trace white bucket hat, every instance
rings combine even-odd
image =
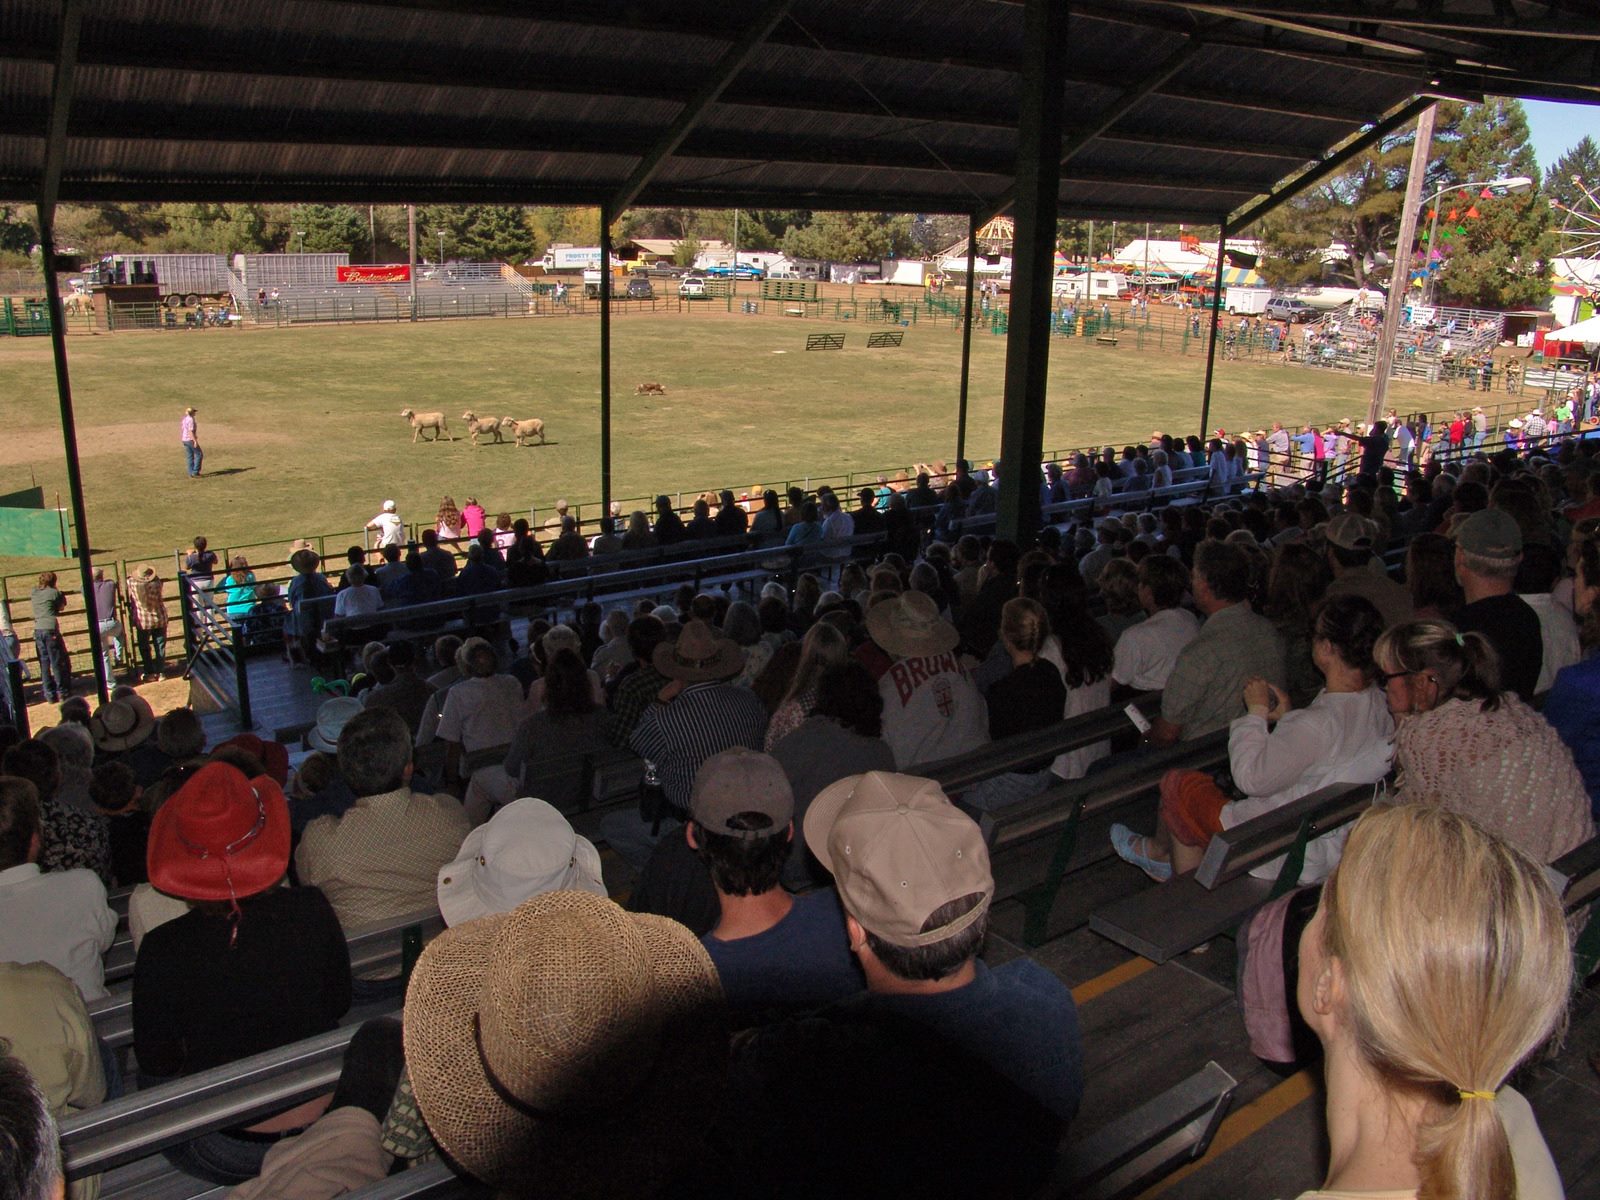
[[[447,924],[453,927],[483,916],[509,912],[532,897],[550,891],[583,891],[604,897],[608,893],[602,879],[600,855],[591,842],[575,833],[565,816],[544,800],[524,797],[500,809],[490,821],[467,834],[456,860],[439,869],[437,891],[440,910]]]

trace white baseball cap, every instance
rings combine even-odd
[[[393,512],[396,508],[396,503],[392,500],[385,500],[382,505],[382,510],[386,512]]]
[[[447,924],[453,927],[483,916],[509,912],[532,897],[549,891],[576,890],[606,896],[599,854],[591,842],[575,833],[567,819],[547,801],[530,797],[519,799],[499,810],[489,822],[475,829],[464,839],[457,859],[438,870],[437,894],[440,910]]]

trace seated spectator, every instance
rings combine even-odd
[[[1327,563],[1334,577],[1324,593],[1330,597],[1341,595],[1359,595],[1369,600],[1382,614],[1386,627],[1413,619],[1412,598],[1406,587],[1394,581],[1381,571],[1381,562],[1374,563],[1374,552],[1379,543],[1379,527],[1373,522],[1353,512],[1337,514],[1328,524],[1325,531]]]
[[[1523,551],[1522,533],[1516,521],[1502,509],[1492,508],[1471,514],[1456,529],[1455,575],[1463,590],[1466,603],[1454,614],[1453,623],[1460,633],[1479,632],[1495,650],[1498,664],[1497,683],[1516,693],[1525,703],[1533,699],[1543,657],[1543,633],[1537,613],[1512,590]]]
[[[109,1091],[102,1050],[84,1001],[73,981],[47,962],[17,963],[0,961],[0,1046],[10,1059],[0,1058],[0,1064],[19,1062],[32,1077],[55,1123],[103,1103]],[[0,1193],[18,1200],[36,1200],[64,1195],[50,1190],[36,1192],[19,1183],[12,1155],[0,1148]],[[4,1095],[6,1065],[0,1065],[0,1146],[15,1148],[19,1140],[15,1113]],[[72,1200],[94,1200],[100,1190],[99,1176],[75,1180],[63,1193]]]
[[[411,737],[397,714],[382,708],[356,714],[341,730],[338,745],[339,772],[356,798],[352,806],[340,816],[321,816],[306,824],[293,858],[300,883],[321,890],[331,904],[347,936],[367,925],[431,909],[439,867],[452,859],[471,826],[459,803],[447,794],[429,795],[413,793],[408,785],[413,771]],[[358,980],[355,993],[360,1001],[400,994],[397,974],[367,973]]]
[[[873,642],[891,662],[878,683],[884,702],[884,736],[900,767],[960,754],[986,742],[988,718],[985,702],[953,653],[961,637],[953,625],[939,617],[934,601],[919,592],[911,592],[876,605],[867,615],[867,628]]]
[[[575,890],[605,896],[600,855],[591,842],[575,833],[566,817],[544,800],[525,797],[503,807],[486,823],[468,832],[454,860],[443,865],[437,873],[437,900],[447,926],[457,926],[484,916],[509,913],[529,899],[547,892]]]
[[[1291,543],[1279,547],[1273,552],[1266,580],[1262,610],[1277,630],[1284,646],[1286,689],[1292,707],[1304,708],[1324,685],[1322,675],[1313,660],[1314,618],[1333,577],[1326,562],[1329,550],[1319,554],[1310,544]]]
[[[1338,596],[1324,603],[1314,620],[1312,656],[1326,684],[1307,708],[1291,709],[1285,692],[1256,677],[1245,683],[1246,714],[1230,724],[1229,767],[1234,786],[1244,793],[1243,800],[1229,801],[1208,774],[1196,771],[1171,771],[1163,778],[1157,831],[1153,838],[1140,838],[1122,824],[1112,825],[1111,841],[1118,854],[1160,882],[1198,867],[1211,838],[1223,830],[1286,806],[1293,801],[1329,785],[1377,783],[1389,772],[1394,726],[1382,692],[1375,687],[1374,646],[1382,630],[1382,618],[1370,602],[1359,596]],[[1300,881],[1309,884],[1324,878],[1337,862],[1345,829],[1316,837],[1306,849]],[[1275,859],[1253,872],[1274,879],[1283,860]]]
[[[824,672],[848,662],[849,648],[845,636],[831,623],[818,623],[809,629],[800,643],[799,658],[788,686],[768,726],[765,737],[765,749],[770,752],[776,744],[795,730],[811,715],[816,703],[817,687]]]
[[[347,585],[338,592],[334,608],[334,618],[341,618],[365,615],[379,611],[385,605],[379,588],[368,582],[368,574],[365,567],[358,564],[351,566],[346,573]]]
[[[1008,602],[1002,611],[1000,642],[1011,663],[1011,671],[991,685],[986,698],[989,737],[997,740],[1046,728],[1061,722],[1068,695],[1060,668],[1043,654],[1053,634],[1044,607],[1032,599],[1018,597]],[[1056,780],[1047,762],[1026,766],[983,780],[962,794],[962,804],[981,811],[994,811],[1035,794]]]
[[[460,569],[454,553],[440,543],[440,531],[430,529],[422,531],[420,557],[424,568],[432,572],[446,592],[450,591],[450,585]],[[453,538],[451,534],[446,533],[442,536]]]
[[[894,770],[893,752],[882,738],[883,700],[868,670],[858,662],[851,661],[823,670],[816,687],[816,698],[811,714],[799,727],[776,742],[769,751],[783,769],[794,797],[795,820],[801,823],[812,799],[825,787],[849,775]],[[827,879],[802,842],[791,854],[783,868],[783,883],[793,891]]]
[[[574,561],[587,558],[589,554],[589,545],[579,530],[577,518],[571,514],[561,518],[560,533],[551,547],[548,557],[552,560],[561,561]],[[517,586],[531,586],[525,583],[518,583]]]
[[[103,818],[62,803],[58,797],[61,776],[58,756],[46,743],[34,738],[11,747],[5,752],[0,769],[6,775],[17,776],[32,783],[36,792],[41,845],[36,860],[41,870],[48,872],[86,868],[92,871],[105,883],[111,878],[108,832]]]
[[[1179,560],[1163,555],[1152,555],[1138,565],[1137,597],[1147,616],[1145,620],[1126,629],[1116,640],[1111,675],[1116,684],[1138,691],[1162,691],[1180,653],[1199,632],[1200,621],[1180,605],[1189,587],[1189,572]]]
[[[864,980],[850,952],[842,913],[832,889],[819,889],[794,898],[779,884],[782,869],[791,852],[794,832],[792,791],[780,765],[770,756],[739,747],[708,758],[696,777],[684,839],[708,871],[717,895],[720,915],[714,928],[701,939],[720,975],[733,1029],[743,1028],[789,1013],[808,1010],[862,990]]]
[[[4,1182],[7,1195],[22,1200],[54,1200],[67,1194],[58,1135],[48,1100],[26,1064],[5,1051],[0,1053],[0,1135],[0,1181]]]
[[[148,702],[136,693],[127,696],[114,698],[103,705],[87,723],[99,761],[121,760],[137,770],[138,764],[146,760],[146,755],[138,754],[156,731],[157,720]],[[162,756],[161,770],[171,763]]]
[[[485,594],[499,590],[502,585],[500,566],[490,560],[488,552],[480,541],[474,541],[467,549],[467,563],[456,577],[454,593],[459,597]]]
[[[1600,645],[1600,539],[1592,535],[1576,539],[1577,560],[1573,594],[1574,608],[1583,621],[1580,633],[1587,657],[1559,671],[1541,712],[1571,751],[1589,794],[1592,814],[1600,821],[1600,655],[1595,654]]]
[[[592,672],[585,670],[575,648],[562,644],[553,652],[545,674],[536,684],[541,687],[541,704],[522,720],[512,736],[503,767],[515,796],[535,796],[570,811],[586,803],[582,788],[592,778],[593,760],[611,749],[605,737],[606,713],[595,697],[596,687]]]
[[[582,659],[580,634],[569,625],[557,625],[545,631],[529,649],[537,654],[543,672],[548,672],[548,668],[558,650],[568,650],[578,657],[581,666]],[[546,686],[542,676],[532,681],[527,692],[526,708],[531,712],[537,712],[545,706]],[[605,690],[599,675],[594,671],[585,669],[583,674],[596,709],[605,705]]]
[[[657,496],[655,503],[656,517],[652,532],[656,544],[664,546],[683,541],[687,536],[685,525],[672,506],[670,498],[664,494]]]
[[[26,779],[0,775],[0,962],[51,964],[72,980],[87,1001],[106,997],[101,957],[115,938],[116,918],[107,905],[105,886],[94,872],[82,868],[41,870],[41,817],[37,789]]]
[[[1408,544],[1405,569],[1406,585],[1410,594],[1415,620],[1447,620],[1463,604],[1463,594],[1454,574],[1454,543],[1447,537],[1434,533],[1421,533]]]
[[[728,1044],[716,972],[701,945],[682,927],[656,917],[632,916],[602,897],[570,890],[539,895],[507,914],[487,916],[447,929],[424,950],[411,980],[404,1016],[406,1064],[422,1117],[439,1148],[459,1168],[507,1195],[525,1194],[533,1180],[545,1196],[642,1196],[653,1192],[704,1158],[703,1139],[721,1102]]]
[[[610,742],[620,747],[626,747],[639,718],[668,680],[654,668],[654,650],[666,637],[666,627],[660,618],[647,614],[633,619],[628,625],[627,640],[633,661],[621,669],[613,679],[610,698],[611,715],[607,732]]]
[[[978,590],[971,604],[963,606],[959,628],[962,646],[981,662],[987,657],[998,639],[1000,614],[1006,602],[1018,595],[1018,570],[1020,553],[1015,543],[998,538],[989,547],[984,566],[980,569]]]
[[[416,652],[413,642],[401,639],[390,644],[373,665],[380,681],[361,696],[362,703],[365,708],[390,708],[399,713],[408,730],[413,732],[418,729],[429,700],[436,689],[418,674],[416,668]]]
[[[850,943],[868,983],[866,991],[803,1017],[762,1028],[739,1045],[729,1086],[734,1097],[716,1131],[712,1157],[730,1160],[729,1178],[781,1180],[771,1191],[789,1195],[1009,1196],[1034,1194],[1053,1165],[1063,1126],[1075,1115],[1083,1085],[1078,1025],[1071,995],[1057,979],[1026,957],[992,970],[979,959],[994,887],[982,835],[930,780],[876,772],[842,780],[817,797],[804,821],[808,844],[836,878]]]
[[[635,866],[642,866],[659,837],[674,836],[687,813],[694,777],[703,763],[718,752],[738,746],[760,750],[767,723],[766,710],[751,690],[727,683],[741,671],[744,657],[735,642],[718,637],[709,624],[690,619],[674,644],[663,642],[654,649],[653,667],[668,680],[636,724],[629,747],[657,768],[667,810],[647,823],[638,812],[621,811],[609,814],[601,821],[606,840],[618,854]]]
[[[77,812],[95,816],[99,815],[89,795],[95,747],[89,729],[84,725],[69,721],[41,730],[36,737],[56,754],[59,777],[55,795],[60,803]]]
[[[460,780],[462,756],[480,750],[509,744],[524,713],[524,699],[521,685],[510,675],[501,673],[498,655],[486,639],[474,637],[464,641],[459,653],[466,677],[446,692],[436,735],[446,743],[446,779]]]
[[[217,762],[204,767],[162,807],[152,826],[149,856],[151,883],[163,893],[194,903],[191,911],[150,931],[139,948],[133,979],[133,1039],[142,1085],[188,1075],[333,1029],[351,1005],[350,962],[344,934],[326,897],[314,887],[281,888],[288,865],[290,834],[287,806],[277,783],[264,775],[249,780],[231,766]],[[165,1151],[170,1161],[188,1173],[219,1184],[239,1183],[259,1173],[263,1157],[276,1138],[259,1136],[302,1128],[324,1110],[324,1096],[236,1129],[208,1134]]]
[[[1244,713],[1243,688],[1247,678],[1258,677],[1281,689],[1287,684],[1282,643],[1270,621],[1254,613],[1249,602],[1250,564],[1243,551],[1233,545],[1207,540],[1196,547],[1191,583],[1196,608],[1206,619],[1196,637],[1180,652],[1162,695],[1162,710],[1147,737],[1158,746],[1196,738],[1222,728]]]
[[[114,886],[130,887],[147,881],[146,855],[150,818],[140,804],[142,790],[130,768],[122,762],[109,762],[95,768],[90,789],[91,799],[97,811],[107,821],[111,858],[111,866]]]
[[[1507,1080],[1563,1025],[1572,981],[1572,961],[1560,906],[1538,862],[1455,815],[1417,806],[1375,807],[1356,822],[1338,870],[1322,891],[1320,906],[1299,944],[1297,1006],[1322,1043],[1326,1058],[1328,1135],[1334,1150],[1323,1190],[1303,1192],[1301,1200],[1352,1195],[1560,1197],[1563,1187],[1530,1107]]]
[[[1420,621],[1388,629],[1376,644],[1375,657],[1384,678],[1387,700],[1398,724],[1394,749],[1399,773],[1397,795],[1406,801],[1436,804],[1472,818],[1489,832],[1510,842],[1542,863],[1548,863],[1595,834],[1588,796],[1571,754],[1548,722],[1509,691],[1501,691],[1498,656],[1483,633],[1459,633],[1445,622]]]
[[[441,583],[438,577],[426,567],[420,554],[414,549],[405,555],[400,573],[380,588],[386,607],[399,607],[427,603],[440,599],[442,594]]]
[[[1130,558],[1112,558],[1101,570],[1098,581],[1099,592],[1106,608],[1106,613],[1096,618],[1113,645],[1123,632],[1143,621],[1145,614],[1138,597],[1138,565]]]
[[[789,527],[784,544],[788,546],[800,546],[820,544],[824,535],[817,502],[805,501],[800,505],[798,519]]]

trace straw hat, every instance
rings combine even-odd
[[[261,892],[276,884],[287,871],[291,831],[286,799],[275,781],[264,775],[249,780],[233,766],[218,762],[203,765],[156,813],[149,835],[147,857],[150,883],[160,891],[185,900],[238,900]]]
[[[455,1163],[490,1185],[521,1195],[536,1185],[541,1197],[645,1195],[695,1153],[697,1140],[717,1110],[728,1053],[720,982],[707,952],[687,929],[665,917],[626,913],[612,901],[585,892],[565,891],[539,895],[507,914],[488,916],[448,929],[427,945],[411,977],[404,1010],[405,1054],[417,1100],[436,1143]]]
[[[440,910],[447,924],[453,927],[486,915],[507,913],[535,895],[561,890],[579,890],[606,896],[599,853],[590,841],[576,834],[566,817],[544,800],[528,797],[502,807],[489,822],[472,830],[462,843],[458,857],[438,870],[437,891]]]
[[[94,714],[89,723],[89,731],[99,752],[112,753],[128,750],[143,743],[155,731],[156,719],[150,706],[141,696],[136,694],[108,701]]]
[[[316,725],[306,735],[306,743],[312,749],[330,753],[337,753],[337,743],[344,726],[356,715],[363,711],[363,704],[358,697],[336,696],[322,703],[318,710]]]
[[[714,629],[703,620],[694,619],[686,622],[676,642],[658,644],[653,653],[653,668],[668,678],[691,683],[724,680],[740,673],[744,666],[743,650],[731,639],[719,637]]]
[[[953,649],[959,641],[959,633],[953,625],[940,617],[935,602],[923,593],[913,591],[877,605],[867,615],[867,625],[870,636],[884,650],[898,657],[919,657],[944,653]]]

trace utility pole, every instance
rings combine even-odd
[[[416,272],[417,262],[416,239],[416,206],[410,203],[407,207],[408,221],[408,263],[410,320],[415,322],[417,318],[417,295]]]
[[[1408,289],[1412,247],[1429,159],[1437,105],[1431,105],[1419,115],[1404,199],[1382,329],[1378,340],[1373,387],[1367,420],[1369,427],[1377,421],[1383,411],[1401,315]]]

